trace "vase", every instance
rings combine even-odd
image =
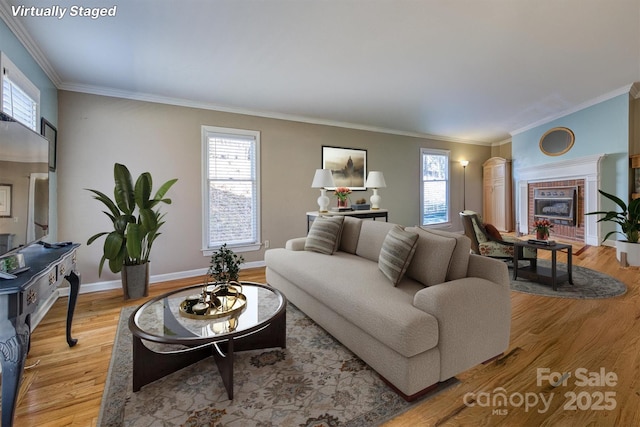
[[[539,240],[547,240],[549,236],[549,232],[544,230],[536,230],[536,239]]]
[[[348,207],[347,205],[347,201],[346,199],[344,200],[338,199],[337,204],[338,208],[344,208]]]

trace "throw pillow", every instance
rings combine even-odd
[[[418,238],[418,234],[413,232],[407,231],[397,224],[387,233],[380,252],[378,263],[378,267],[387,278],[396,286],[400,281],[404,275],[414,255]]]
[[[344,220],[344,216],[334,216],[332,217],[318,217],[313,221],[305,242],[304,250],[317,252],[325,254],[332,255],[338,248]]]
[[[485,222],[484,226],[485,230],[489,236],[495,239],[499,240],[503,240],[503,239],[500,233],[497,229],[496,227],[491,224]]]
[[[445,282],[452,260],[452,256],[457,245],[457,238],[437,234],[420,228],[416,230],[419,235],[416,247],[415,256],[417,262],[412,262],[407,272],[407,276],[422,283],[424,286],[431,286]],[[470,241],[467,247],[467,256],[455,261],[459,263],[462,261],[468,263],[468,252],[470,248]],[[463,267],[464,275],[466,277],[467,266],[456,265],[456,271],[459,267]]]

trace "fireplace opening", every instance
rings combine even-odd
[[[576,225],[576,219],[575,211],[577,187],[553,187],[549,188],[538,188],[534,189],[534,215],[536,219],[546,218],[551,222],[558,224],[569,225]]]

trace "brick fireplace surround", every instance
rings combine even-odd
[[[570,187],[577,187],[576,204],[576,221],[575,225],[567,225],[555,223],[550,236],[550,240],[555,237],[583,242],[585,241],[584,200],[585,179],[573,179],[571,180],[545,181],[543,182],[532,182],[528,183],[528,218],[527,223],[531,234],[531,225],[534,221],[534,189],[539,188]]]
[[[516,198],[515,202],[516,220],[519,232],[523,234],[530,234],[532,224],[534,220],[534,208],[533,197],[535,188],[564,187],[572,186],[577,187],[576,226],[555,224],[551,236],[583,242],[587,244],[596,246],[600,244],[599,229],[596,215],[585,216],[584,213],[598,210],[601,162],[606,154],[599,154],[568,160],[562,160],[529,167],[519,167],[516,161],[514,168],[514,178],[516,185]]]

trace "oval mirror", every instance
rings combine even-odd
[[[563,127],[557,127],[549,130],[541,137],[539,145],[542,152],[547,155],[552,156],[559,156],[569,151],[573,146],[575,139],[574,133],[570,129]]]

